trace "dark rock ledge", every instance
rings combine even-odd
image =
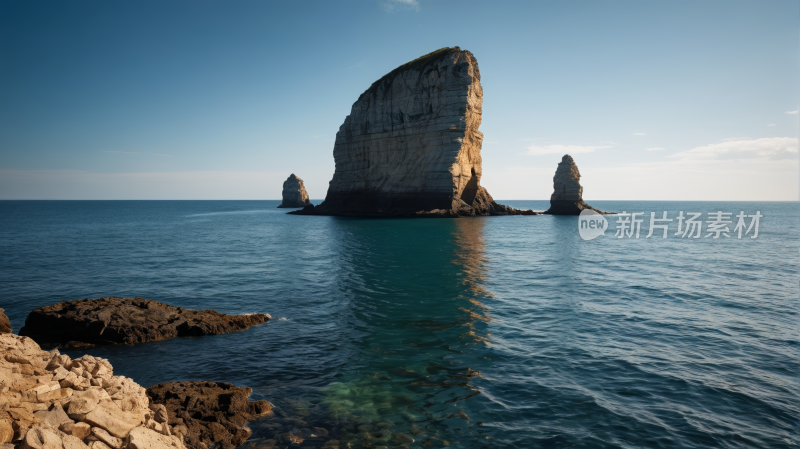
[[[163,340],[179,337],[214,335],[241,331],[253,326],[262,324],[272,318],[266,314],[226,315],[213,310],[194,310],[177,307],[142,298],[126,298],[106,297],[98,299],[87,299],[62,302],[37,309],[29,313],[24,326],[19,331],[20,335],[30,337],[43,347],[79,348],[97,345],[130,344]]]

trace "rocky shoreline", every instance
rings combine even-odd
[[[251,389],[220,382],[195,381],[169,382],[156,385],[147,390],[129,378],[114,375],[112,365],[107,359],[86,355],[73,359],[55,349],[44,351],[39,343],[53,347],[76,348],[107,344],[131,344],[185,336],[212,335],[240,331],[270,320],[268,314],[227,315],[211,310],[199,311],[177,307],[141,298],[107,298],[66,301],[31,311],[19,335],[13,334],[8,316],[0,308],[0,449],[204,449],[215,448],[232,449],[242,444],[251,434],[246,422],[271,414],[272,406],[268,401],[249,401]]]

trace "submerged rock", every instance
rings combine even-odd
[[[291,174],[283,184],[282,197],[282,203],[277,208],[302,208],[311,205],[308,195],[304,186],[303,180],[298,177],[294,174]]]
[[[6,315],[4,309],[0,308],[0,334],[5,333],[11,333],[12,329],[9,318]]]
[[[182,381],[158,384],[147,389],[147,395],[153,403],[165,406],[168,423],[175,426],[184,426],[187,430],[184,440],[187,449],[205,449],[218,446],[224,449],[231,449],[242,444],[253,433],[246,426],[247,422],[270,413],[273,405],[266,401],[249,401],[248,397],[252,391],[250,388],[236,387],[230,383],[197,381]]]
[[[550,201],[551,207],[544,213],[556,215],[579,215],[582,210],[589,209],[593,210],[599,213],[605,213],[590,206],[583,201],[582,196],[583,187],[580,184],[580,173],[576,164],[571,156],[567,154],[563,156],[562,160],[558,165],[556,172],[553,179],[554,185],[554,191]]]
[[[334,154],[336,168],[324,202],[315,207],[291,212],[295,214],[358,216],[416,216],[449,217],[483,215],[536,214],[532,211],[521,211],[497,204],[480,184],[482,173],[481,150],[483,135],[478,129],[481,123],[483,93],[477,60],[470,52],[455,47],[440,49],[399,67],[377,81],[359,97],[336,135]]]
[[[62,347],[84,347],[92,345],[117,344],[131,344],[164,340],[177,337],[212,335],[241,331],[269,320],[271,316],[264,314],[228,315],[212,310],[191,310],[141,298],[126,298],[106,297],[94,300],[90,299],[62,302],[34,310],[27,316],[25,324],[20,330],[20,335],[29,336],[42,345]]]

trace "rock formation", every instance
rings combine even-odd
[[[605,213],[594,208],[585,203],[582,198],[582,193],[583,189],[580,183],[580,173],[576,164],[571,156],[567,154],[563,156],[562,160],[558,165],[556,172],[553,179],[554,185],[554,191],[550,201],[551,207],[544,213],[556,215],[579,215],[582,210],[589,209],[593,210],[599,213]]]
[[[144,388],[127,378],[113,375],[113,368],[108,360],[87,355],[73,360],[55,350],[45,352],[30,338],[9,334],[0,334],[0,433],[0,447],[32,449],[185,449],[183,439],[187,432],[186,426],[171,426],[157,411],[157,406],[150,403]]]
[[[62,302],[34,310],[27,316],[25,324],[20,330],[20,335],[29,336],[42,345],[50,347],[82,347],[107,344],[130,344],[164,340],[176,337],[212,335],[241,331],[269,320],[271,316],[264,314],[228,315],[211,310],[199,311],[177,307],[141,298],[123,298],[107,297],[94,300],[90,299]]]
[[[164,407],[163,412],[169,423],[186,426],[188,433],[184,440],[187,449],[207,449],[215,444],[224,449],[232,449],[242,444],[253,433],[245,426],[247,422],[271,413],[272,404],[263,400],[250,402],[248,398],[252,390],[248,388],[236,387],[229,383],[196,381],[183,381],[158,384],[147,389],[147,394],[151,401]]]
[[[482,173],[481,149],[483,136],[480,130],[483,94],[477,60],[470,52],[455,47],[440,49],[399,67],[377,81],[358,98],[337,134],[334,148],[335,172],[324,203],[289,213],[302,214],[358,216],[447,216],[533,214],[497,204],[480,184]]]
[[[298,177],[294,174],[291,174],[283,184],[282,197],[282,203],[277,208],[302,208],[311,204],[309,197],[304,186],[303,180]]]
[[[0,334],[3,333],[11,333],[12,329],[9,318],[5,315],[5,313],[4,309],[0,308]]]

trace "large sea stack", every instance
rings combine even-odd
[[[440,49],[400,66],[372,84],[359,98],[337,133],[334,149],[335,171],[324,202],[317,206],[290,213],[299,214],[355,216],[449,216],[533,214],[497,204],[480,184],[482,173],[481,149],[483,136],[480,130],[483,96],[477,59],[471,53],[458,47]]]
[[[303,180],[298,177],[295,174],[291,174],[283,184],[282,195],[282,203],[277,208],[302,208],[311,204],[309,197],[304,186]]]
[[[562,160],[558,165],[556,172],[553,179],[554,185],[554,191],[550,201],[551,207],[544,213],[556,215],[579,215],[582,210],[589,209],[593,210],[599,213],[605,213],[594,208],[585,203],[582,198],[583,187],[580,184],[580,173],[574,159],[568,154],[563,156]]]

